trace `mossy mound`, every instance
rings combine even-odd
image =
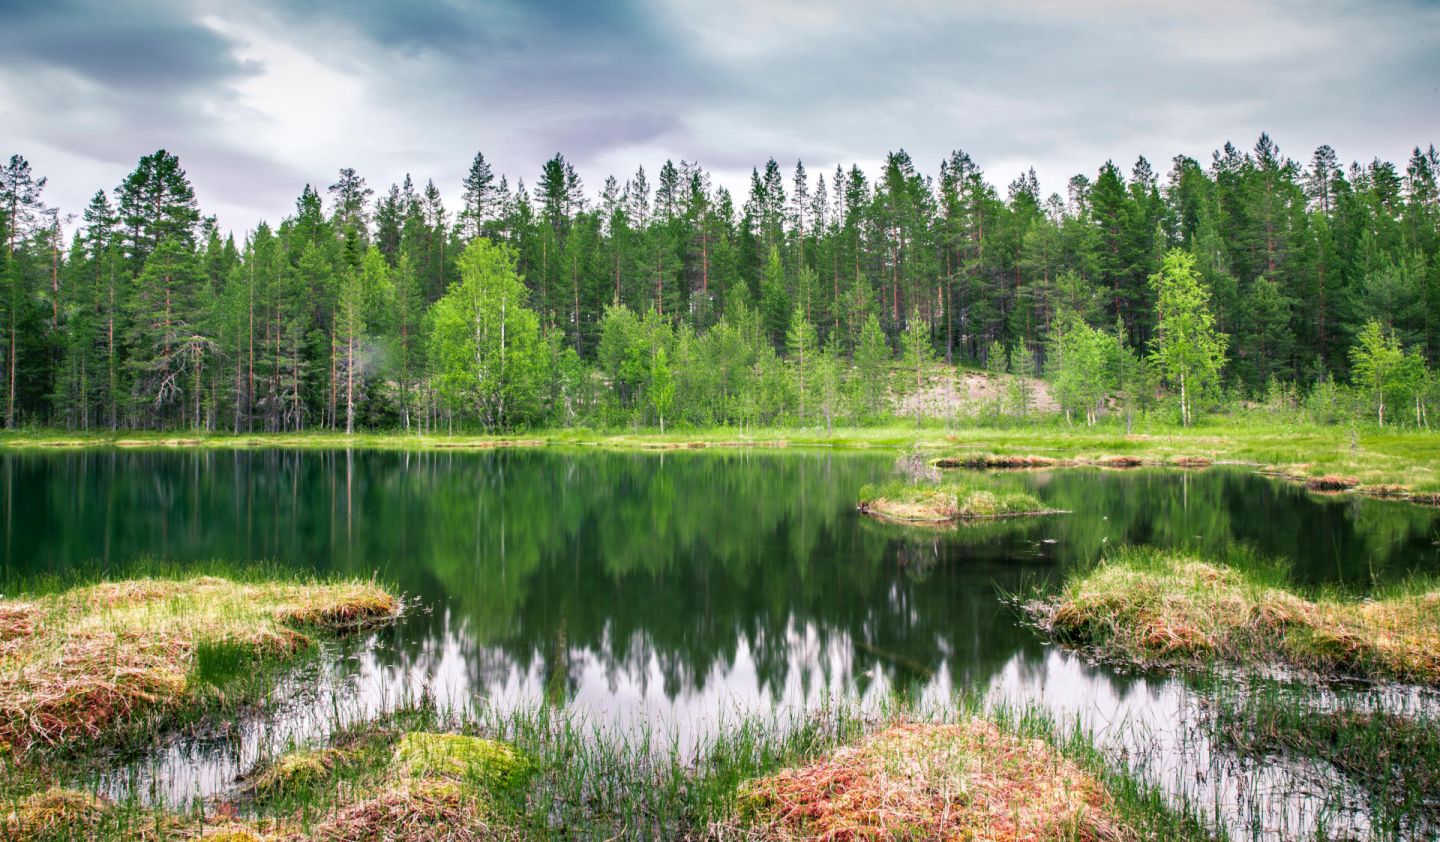
[[[401,737],[395,748],[393,765],[401,776],[413,779],[424,778],[438,778],[476,782],[492,790],[512,789],[522,784],[528,776],[532,764],[526,756],[508,743],[474,736],[425,732],[413,732]]]
[[[480,802],[465,793],[461,785],[449,780],[417,779],[402,782],[342,807],[332,815],[295,838],[323,842],[475,842],[511,837],[492,828]]]
[[[342,749],[327,748],[315,750],[302,749],[289,752],[281,756],[254,776],[249,786],[250,791],[260,794],[279,794],[312,785],[329,777],[336,767],[350,759],[350,754]]]

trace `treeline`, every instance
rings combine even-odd
[[[931,178],[898,151],[874,174],[850,166],[812,178],[799,163],[789,175],[769,160],[740,202],[696,164],[665,162],[652,181],[643,169],[588,194],[576,170],[558,154],[543,165],[532,189],[496,174],[478,154],[463,181],[462,207],[446,209],[432,180],[420,189],[408,178],[378,196],[354,170],[343,169],[324,197],[308,185],[280,225],[261,224],[238,242],[202,212],[179,160],[163,150],[148,156],[112,191],[99,190],[78,218],[45,205],[44,180],[18,154],[0,171],[0,327],[5,422],[81,429],[190,427],[236,431],[477,425],[491,430],[529,425],[859,423],[891,413],[890,392],[921,387],[930,360],[1050,377],[1067,412],[1092,420],[1123,395],[1140,407],[1171,393],[1184,421],[1208,401],[1338,389],[1352,380],[1373,411],[1422,421],[1440,341],[1440,154],[1417,147],[1403,170],[1380,160],[1343,167],[1329,146],[1297,163],[1263,135],[1248,154],[1228,144],[1206,164],[1179,155],[1162,178],[1143,157],[1126,173],[1111,162],[1068,183],[1067,195],[1042,196],[1033,169],[998,191],[963,151],[951,154]],[[896,358],[909,364],[891,381]]]

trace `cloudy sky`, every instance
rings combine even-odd
[[[890,149],[905,148],[927,173],[952,149],[966,149],[999,186],[1033,164],[1047,193],[1110,158],[1127,167],[1142,153],[1162,171],[1177,152],[1202,159],[1228,139],[1247,149],[1265,129],[1287,155],[1304,159],[1321,142],[1335,146],[1343,161],[1380,157],[1403,163],[1413,145],[1440,142],[1440,3],[1433,0],[1215,0],[1191,4],[1152,0],[1015,0],[994,5],[936,0],[738,0],[562,0],[553,3],[504,0],[0,0],[0,153],[22,153],[50,183],[47,199],[77,212],[96,189],[113,187],[141,155],[162,147],[178,155],[196,186],[202,207],[235,231],[288,214],[303,184],[329,185],[338,167],[355,166],[378,192],[410,171],[420,183],[433,177],[454,206],[465,169],[478,149],[510,178],[533,182],[542,161],[558,150],[575,163],[592,194],[612,172],[622,180],[642,163],[651,174],[667,158],[697,160],[733,189],[742,188],[751,168],[773,156],[787,169],[801,158],[812,173],[855,162],[870,168]]]

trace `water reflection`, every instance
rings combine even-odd
[[[1437,568],[1434,511],[1399,503],[1319,496],[1236,469],[1178,472],[1055,471],[1007,476],[1072,514],[933,533],[876,525],[853,512],[858,488],[887,474],[894,455],[803,452],[646,454],[549,451],[488,452],[104,451],[0,455],[5,533],[0,565],[7,579],[100,569],[116,576],[145,555],[175,560],[268,559],[301,569],[369,576],[374,570],[425,606],[397,626],[298,671],[279,695],[296,700],[282,715],[244,725],[221,744],[175,744],[113,783],[173,800],[222,789],[268,747],[323,732],[337,717],[359,718],[424,691],[459,704],[478,698],[502,705],[563,704],[621,728],[641,721],[691,741],[724,714],[805,706],[838,695],[873,699],[894,691],[941,700],[958,687],[985,687],[1083,716],[1093,725],[1140,717],[1170,740],[1191,696],[1178,682],[1154,682],[1091,668],[1043,646],[998,598],[1095,558],[1106,545],[1126,542],[1192,547],[1220,557],[1242,546],[1288,560],[1298,580],[1359,585]],[[1219,776],[1213,787],[1243,787],[1259,779]]]

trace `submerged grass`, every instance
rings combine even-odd
[[[1355,693],[1343,690],[1333,699],[1321,700],[1314,687],[1256,678],[1248,682],[1218,684],[1206,704],[1218,744],[1247,758],[1283,757],[1296,769],[1317,763],[1333,769],[1360,787],[1371,806],[1370,816],[1376,835],[1388,838],[1433,838],[1440,833],[1440,725],[1431,706],[1398,703],[1394,694]]]
[[[1440,583],[1418,578],[1363,599],[1341,594],[1321,594],[1310,598],[1285,587],[1280,571],[1256,560],[1232,566],[1209,562],[1180,552],[1139,547],[1122,549],[1089,570],[1069,579],[1055,597],[1032,601],[1025,607],[1040,627],[1061,642],[1085,648],[1101,656],[1146,666],[1192,666],[1217,660],[1259,665],[1277,659],[1321,675],[1341,675],[1432,685],[1440,684]]]
[[[202,575],[188,578],[144,578],[100,583],[0,601],[0,750],[24,755],[36,749],[81,749],[119,740],[124,733],[221,699],[237,678],[253,674],[310,648],[316,641],[310,632],[343,630],[392,619],[400,608],[397,599],[373,582],[355,581],[333,583],[242,581]]]
[[[945,523],[963,520],[979,520],[1055,513],[1032,494],[1018,490],[1008,490],[974,480],[952,480],[936,482],[911,482],[896,480],[881,484],[868,484],[861,489],[858,496],[858,508],[862,513],[884,519],[909,523]]]

